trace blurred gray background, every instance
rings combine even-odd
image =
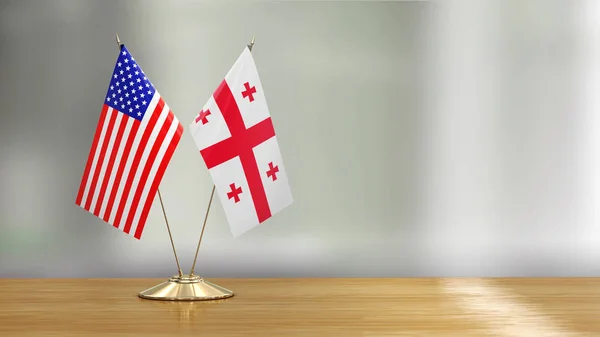
[[[206,277],[429,276],[592,276],[600,273],[600,97],[600,4],[596,1],[364,1],[360,2],[244,1],[181,1],[0,0],[0,99],[2,106],[0,129],[0,277],[167,277],[177,272],[159,202],[155,201],[141,242],[107,225],[73,203],[117,54],[116,31],[185,126],[192,120],[253,35],[257,34],[254,55],[271,110],[296,203],[242,237],[233,240],[218,200],[212,208],[196,271]],[[191,265],[212,183],[187,129],[160,186],[181,263],[186,272]]]

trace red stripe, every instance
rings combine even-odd
[[[82,199],[89,176],[90,171],[94,158],[100,136],[106,116],[108,107],[105,103],[102,108],[101,112],[95,133],[86,164],[75,203],[81,207]]]
[[[233,95],[226,81],[223,80],[213,95],[216,102],[226,122],[231,134],[230,138],[206,148],[200,152],[206,164],[209,169],[235,157],[239,156],[247,181],[258,219],[261,223],[271,217],[271,213],[259,170],[253,151],[254,147],[275,136],[275,132],[270,117],[255,125],[248,129],[246,129],[243,119]]]
[[[259,170],[254,153],[252,148],[248,148],[241,152],[239,157],[245,174],[254,204],[259,222],[260,224],[271,217],[271,213],[270,208]]]
[[[128,136],[124,150],[121,156],[120,161],[115,180],[112,187],[107,205],[103,218],[104,221],[109,222],[111,213],[114,205],[115,200],[122,177],[127,160],[129,157],[134,140],[136,136],[141,123],[139,120],[133,119],[133,124]],[[118,225],[112,225],[118,228]]]
[[[183,132],[183,126],[179,124],[175,134],[169,145],[161,163],[158,169],[157,173],[153,182],[152,183],[148,197],[145,202],[140,218],[138,225],[135,232],[134,237],[139,240],[141,237],[149,212],[159,185],[166,170],[167,166],[170,161],[175,150],[182,136]]]
[[[104,138],[102,146],[100,153],[92,180],[90,188],[88,194],[86,203],[84,208],[87,210],[90,210],[90,206],[93,200],[96,187],[102,167],[105,161],[105,157],[114,126],[118,111],[112,109],[109,122]]]
[[[150,172],[155,161],[161,146],[165,140],[165,138],[170,127],[174,120],[174,116],[170,111],[162,126],[155,140],[144,167],[137,186],[131,206],[131,210],[128,214],[124,231],[129,233],[135,214],[137,211],[141,196],[149,176]]]
[[[152,113],[141,140],[132,163],[121,198],[114,223],[114,227],[120,227],[120,223],[127,200],[134,180],[136,175],[141,157],[146,147],[151,134],[154,128],[158,118],[165,104],[162,98],[159,98],[159,101],[156,107]],[[124,227],[128,228],[132,225],[126,223]],[[129,233],[128,229],[123,231]]]
[[[106,192],[110,177],[113,171],[113,168],[117,153],[118,153],[121,142],[126,125],[129,118],[125,115],[121,114],[121,119],[109,160],[104,178],[101,186],[99,195],[98,199],[96,203],[95,209],[93,214],[98,217],[100,216],[100,211]]]

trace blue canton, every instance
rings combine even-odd
[[[124,45],[122,45],[113,73],[105,100],[105,104],[131,117],[141,121],[147,111],[151,100],[155,93],[155,89],[140,67]]]

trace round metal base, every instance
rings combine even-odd
[[[229,298],[234,295],[232,291],[211,283],[196,275],[185,275],[181,276],[177,275],[172,277],[167,281],[139,293],[139,297],[145,299],[169,301],[197,301],[216,300]]]

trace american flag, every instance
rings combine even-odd
[[[77,196],[76,204],[108,223],[129,234],[132,230],[136,239],[140,239],[152,204],[162,178],[182,135],[183,127],[132,56],[125,45],[121,45],[119,54],[104,102]]]

